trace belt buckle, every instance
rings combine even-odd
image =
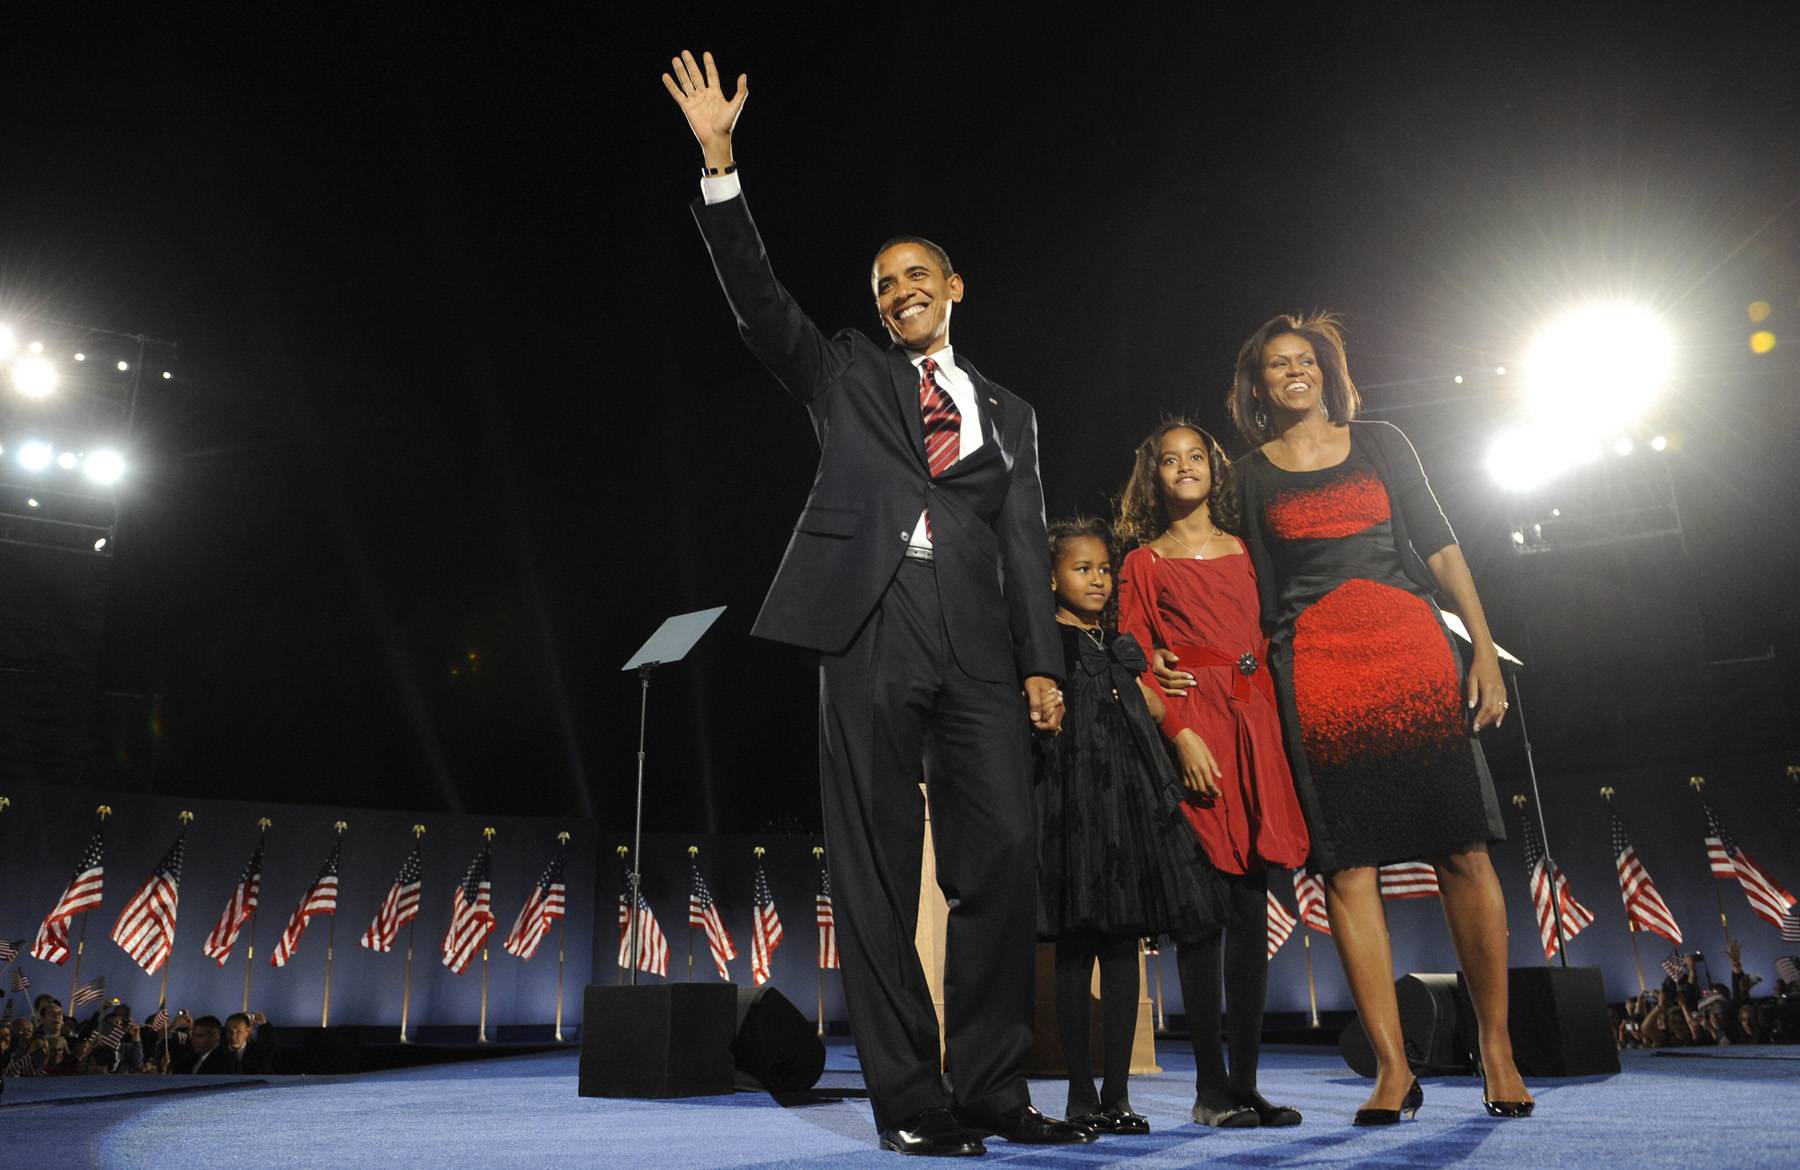
[[[1258,661],[1253,652],[1246,651],[1239,656],[1236,663],[1237,668],[1240,674],[1247,678],[1253,675],[1259,667]]]

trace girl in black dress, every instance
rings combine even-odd
[[[1137,681],[1148,665],[1136,640],[1107,628],[1114,583],[1109,533],[1103,521],[1074,519],[1049,526],[1053,584],[1065,660],[1065,713],[1060,734],[1036,737],[1036,794],[1040,825],[1039,873],[1040,933],[1056,942],[1056,1015],[1069,1075],[1068,1119],[1104,1133],[1148,1134],[1148,1121],[1130,1108],[1127,1085],[1139,996],[1138,939],[1166,934],[1182,940],[1216,934],[1224,914],[1219,878],[1176,809],[1184,789],[1160,741],[1149,704],[1162,704]],[[1103,1082],[1096,1096],[1089,1044],[1089,986],[1096,959],[1100,966]]]

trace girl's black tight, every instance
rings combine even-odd
[[[1055,989],[1057,1022],[1069,1075],[1068,1116],[1078,1116],[1098,1109],[1128,1106],[1127,1086],[1139,999],[1136,938],[1092,933],[1059,935],[1055,945]],[[1099,1098],[1095,1098],[1090,1041],[1090,985],[1096,958],[1100,969],[1103,1077]]]
[[[1255,1094],[1268,971],[1267,938],[1267,873],[1221,874],[1228,890],[1226,927],[1204,938],[1179,942],[1177,965],[1191,1041],[1195,1057],[1197,1090],[1219,1108],[1233,1095]],[[1225,1039],[1229,1050],[1229,1076],[1220,1047],[1221,969],[1227,1014]]]

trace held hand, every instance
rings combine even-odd
[[[1726,950],[1733,970],[1741,970],[1741,944],[1739,940],[1733,938],[1727,945]]]
[[[1064,712],[1063,697],[1055,681],[1047,677],[1036,675],[1025,678],[1025,693],[1028,701],[1030,718],[1033,727],[1042,731],[1059,732]]]
[[[662,74],[663,84],[681,108],[691,129],[707,156],[709,165],[724,165],[729,162],[731,135],[748,96],[747,75],[739,74],[735,95],[728,100],[724,95],[718,70],[710,52],[703,53],[704,68],[696,62],[692,53],[684,50],[680,56],[672,59],[672,73]]]
[[[249,1014],[249,1019],[252,1025],[259,1028],[268,1024],[268,1019],[264,1013],[257,1011]]]
[[[1466,699],[1468,708],[1474,712],[1472,731],[1478,732],[1489,726],[1500,727],[1509,706],[1506,688],[1497,657],[1491,650],[1485,654],[1478,652],[1469,670],[1466,682]]]
[[[1164,693],[1176,697],[1186,696],[1187,690],[1196,684],[1196,679],[1192,674],[1175,669],[1179,659],[1174,652],[1165,648],[1157,648],[1150,653],[1152,672]]]
[[[1215,799],[1222,793],[1217,780],[1222,779],[1222,771],[1204,740],[1190,728],[1185,728],[1175,737],[1174,744],[1185,785],[1207,799]]]

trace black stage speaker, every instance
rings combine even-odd
[[[1457,974],[1409,974],[1397,980],[1395,986],[1408,1065],[1419,1075],[1465,1074],[1474,1071],[1475,1028],[1473,1012]],[[1374,1077],[1377,1066],[1373,1050],[1359,1016],[1345,1028],[1339,1039],[1340,1050],[1349,1067],[1361,1076]]]
[[[736,1008],[736,1036],[729,1047],[738,1073],[737,1083],[740,1088],[763,1089],[775,1094],[808,1090],[817,1082],[824,1069],[825,1051],[813,1021],[807,1020],[795,1006],[770,984],[759,988],[738,988]]]
[[[578,1091],[581,1096],[656,1098],[720,1095],[734,1092],[733,1042],[737,1020],[737,988],[731,983],[675,984],[649,986],[587,986],[584,999]]]
[[[1509,971],[1509,1017],[1517,1067],[1527,1077],[1553,1077],[1616,1074],[1621,1070],[1600,971],[1593,967],[1528,967]]]
[[[1528,1078],[1616,1074],[1620,1069],[1599,969],[1588,967],[1529,967],[1509,969],[1509,1024],[1518,1070]],[[1418,1075],[1474,1072],[1478,1026],[1461,975],[1406,975],[1395,983],[1409,1065]],[[1376,1068],[1373,1052],[1358,1018],[1340,1034],[1340,1049],[1348,1065],[1361,1076],[1373,1076]]]

